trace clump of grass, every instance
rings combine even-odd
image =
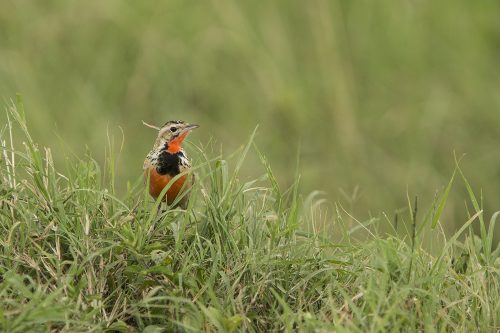
[[[25,122],[22,104],[8,106],[9,121],[1,131],[0,226],[3,236],[0,240],[0,330],[7,332],[80,332],[315,331],[495,331],[499,324],[499,248],[493,249],[492,239],[497,213],[487,227],[479,204],[473,192],[469,192],[473,207],[470,218],[450,240],[436,229],[449,188],[421,221],[417,221],[416,207],[411,211],[412,230],[404,235],[378,235],[377,226],[388,221],[380,217],[360,223],[336,205],[334,218],[325,213],[327,205],[314,194],[303,199],[296,183],[289,189],[281,189],[264,156],[257,150],[266,174],[254,180],[242,181],[237,173],[253,145],[252,140],[235,155],[234,161],[211,157],[194,146],[197,181],[188,210],[157,210],[159,202],[151,202],[139,178],[122,196],[114,192],[113,168],[119,165],[110,160],[105,171],[90,156],[67,163],[64,173],[53,166],[51,149],[39,147],[31,138]],[[432,256],[423,246],[428,233],[437,234],[439,252]],[[470,224],[480,222],[481,236],[473,235]],[[17,146],[14,139],[16,131],[24,136],[23,146]]]

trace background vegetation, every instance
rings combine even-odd
[[[17,93],[23,94],[33,138],[56,149],[53,155],[60,166],[67,150],[83,157],[88,146],[98,161],[103,161],[107,129],[119,139],[121,127],[125,140],[117,171],[116,187],[125,194],[126,182],[140,176],[143,157],[150,148],[155,134],[141,125],[141,120],[157,123],[179,118],[203,125],[190,140],[204,144],[211,139],[229,153],[244,142],[256,124],[260,124],[257,142],[272,164],[280,185],[290,185],[294,182],[296,153],[300,150],[303,191],[324,190],[332,201],[339,201],[361,218],[406,207],[406,192],[420,195],[424,205],[433,201],[435,191],[444,189],[454,169],[453,152],[468,154],[461,164],[476,192],[482,189],[486,217],[500,209],[500,149],[498,144],[500,92],[500,3],[493,1],[444,0],[440,1],[320,1],[190,1],[183,0],[134,2],[110,1],[51,1],[3,0],[0,4],[0,95],[6,102]],[[462,186],[452,192],[445,212],[449,218],[444,228],[450,233],[468,219],[464,205],[465,191]],[[256,157],[244,164],[243,175],[255,177],[263,172]]]
[[[240,1],[218,0],[121,1],[1,0],[0,5],[0,95],[8,112],[0,114],[0,332],[147,332],[249,331],[384,332],[440,331],[497,332],[500,325],[498,219],[500,196],[500,149],[498,143],[500,116],[500,3],[493,1],[312,0]],[[144,193],[141,165],[157,134],[142,125],[140,120],[160,124],[173,118],[201,124],[188,143],[198,181],[187,211],[162,210]],[[22,94],[25,104],[15,100],[16,92]]]

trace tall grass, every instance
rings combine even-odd
[[[392,222],[383,217],[360,222],[340,205],[334,206],[335,218],[329,218],[325,211],[330,207],[317,192],[303,198],[298,181],[288,188],[281,188],[264,155],[253,144],[254,136],[229,159],[208,153],[209,147],[190,146],[197,182],[187,211],[163,207],[149,198],[140,179],[129,185],[125,195],[114,193],[114,169],[126,166],[112,162],[114,157],[109,155],[105,170],[90,156],[69,159],[62,170],[54,165],[51,149],[39,146],[30,136],[22,106],[19,102],[8,107],[9,122],[1,131],[0,226],[3,236],[0,240],[0,330],[6,332],[219,332],[306,331],[371,332],[385,331],[496,332],[500,326],[499,248],[493,248],[492,239],[498,214],[487,225],[480,201],[470,189],[471,216],[454,236],[446,237],[442,230],[442,209],[448,193],[442,195],[422,218],[418,207],[408,207],[411,214],[401,213],[399,220],[413,219],[413,229],[406,232],[394,230],[389,234],[380,232],[381,226]],[[256,154],[262,162],[263,177],[244,180],[238,173],[248,154]],[[16,143],[11,132],[20,132],[24,138]],[[480,223],[482,233],[475,235],[471,226]],[[428,239],[433,243],[435,255],[426,250]]]

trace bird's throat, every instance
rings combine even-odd
[[[187,136],[189,132],[185,132],[172,140],[166,144],[166,149],[169,153],[174,154],[180,152],[182,149],[181,144],[182,146],[182,143]]]

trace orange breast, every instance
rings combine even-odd
[[[162,191],[165,187],[170,182],[173,177],[169,175],[160,175],[156,170],[156,168],[152,167],[149,170],[150,183],[149,190],[150,195],[154,198],[157,199],[160,195]],[[187,178],[187,175],[183,175],[176,180],[169,188],[166,193],[166,200],[169,205],[173,203],[183,188],[185,182]]]

